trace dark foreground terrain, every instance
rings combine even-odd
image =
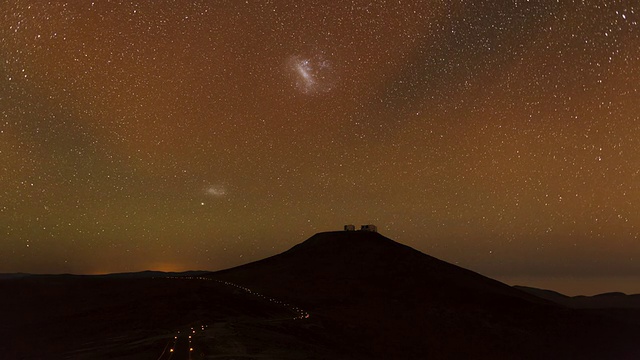
[[[122,276],[28,276],[8,277],[0,281],[0,358],[7,359],[634,359],[640,358],[640,323],[637,312],[618,309],[582,309],[535,295],[537,291],[514,288],[426,255],[375,233],[363,232],[329,232],[316,235],[286,252],[254,263],[215,273],[168,276],[156,273]]]
[[[276,359],[299,359],[317,351],[317,356],[332,358],[331,346],[321,343],[320,336],[307,334],[314,325],[310,320],[302,321],[300,310],[267,299],[240,287],[215,281],[188,276],[179,278],[119,278],[64,276],[37,276],[0,281],[0,316],[0,359],[235,359],[269,358]]]

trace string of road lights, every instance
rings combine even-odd
[[[247,287],[227,281],[212,279],[204,277],[167,277],[168,279],[187,280],[213,281],[224,285],[229,286],[261,299],[281,306],[295,314],[295,316],[291,319],[296,320],[310,319],[310,315],[307,311],[283,301],[265,295]],[[168,341],[158,359],[159,360],[171,360],[176,353],[180,352],[178,344],[181,337],[186,335],[179,330],[177,330],[173,338]],[[190,326],[187,337],[187,347],[182,352],[187,351],[186,355],[188,359],[191,359],[191,355],[194,351],[193,338],[197,332],[196,328]],[[209,325],[200,325],[201,330],[204,331]]]
[[[297,315],[292,319],[299,320],[306,319],[310,318],[310,314],[306,311],[296,306],[290,304],[286,302],[267,296],[247,287],[227,281],[212,279],[204,277],[168,277],[171,279],[182,279],[193,280],[212,281],[241,290],[248,294],[281,306],[292,312]]]
[[[192,354],[194,353],[194,349],[193,340],[197,332],[196,327],[190,327],[190,330],[183,332],[177,330],[173,338],[168,341],[158,359],[159,360],[172,360],[176,354],[180,353],[179,357],[182,357],[186,355],[187,359],[192,359]],[[186,335],[187,337],[187,346],[182,349],[178,348],[178,342],[180,338]],[[208,325],[200,325],[201,330],[204,332]]]

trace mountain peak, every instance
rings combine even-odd
[[[305,241],[295,246],[285,253],[298,253],[315,252],[325,253],[329,256],[334,256],[341,252],[359,252],[363,255],[374,252],[394,249],[397,251],[401,249],[405,250],[416,251],[412,249],[394,241],[376,232],[364,231],[332,231],[328,232],[321,232],[314,235]]]
[[[280,254],[262,260],[219,272],[214,275],[242,284],[273,292],[291,298],[312,299],[343,298],[345,293],[357,292],[363,296],[384,292],[428,300],[466,301],[471,299],[502,297],[525,299],[536,303],[542,300],[474,272],[440,260],[372,231],[331,231],[317,233],[305,241]]]

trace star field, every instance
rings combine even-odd
[[[346,223],[375,223],[384,235],[429,254],[510,283],[547,287],[570,294],[617,290],[640,293],[640,5],[629,1],[268,1],[43,1],[7,0],[0,7],[0,272],[93,273],[144,270],[221,269],[279,253],[319,231],[338,230]]]

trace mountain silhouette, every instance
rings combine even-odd
[[[470,271],[437,259],[374,232],[358,231],[321,232],[287,251],[265,259],[208,275],[212,278],[232,282],[287,301],[308,311],[325,338],[341,347],[344,358],[375,358],[498,359],[635,358],[640,352],[640,347],[636,343],[640,330],[637,325],[574,309],[570,309]]]
[[[284,360],[309,359],[640,359],[640,314],[637,308],[577,308],[541,298],[536,291],[523,291],[427,255],[373,232],[346,231],[320,233],[278,255],[224,271],[172,273],[150,272],[93,276],[61,275],[18,275],[0,279],[0,339],[0,358],[7,359],[272,359]],[[623,294],[604,294],[589,301],[617,303]]]
[[[614,308],[621,309],[640,309],[640,294],[633,294],[629,295],[619,292],[612,292],[599,294],[592,296],[586,296],[582,295],[576,296],[568,296],[554,291],[523,286],[513,286],[518,289],[544,299],[569,307],[587,309],[610,309]]]

